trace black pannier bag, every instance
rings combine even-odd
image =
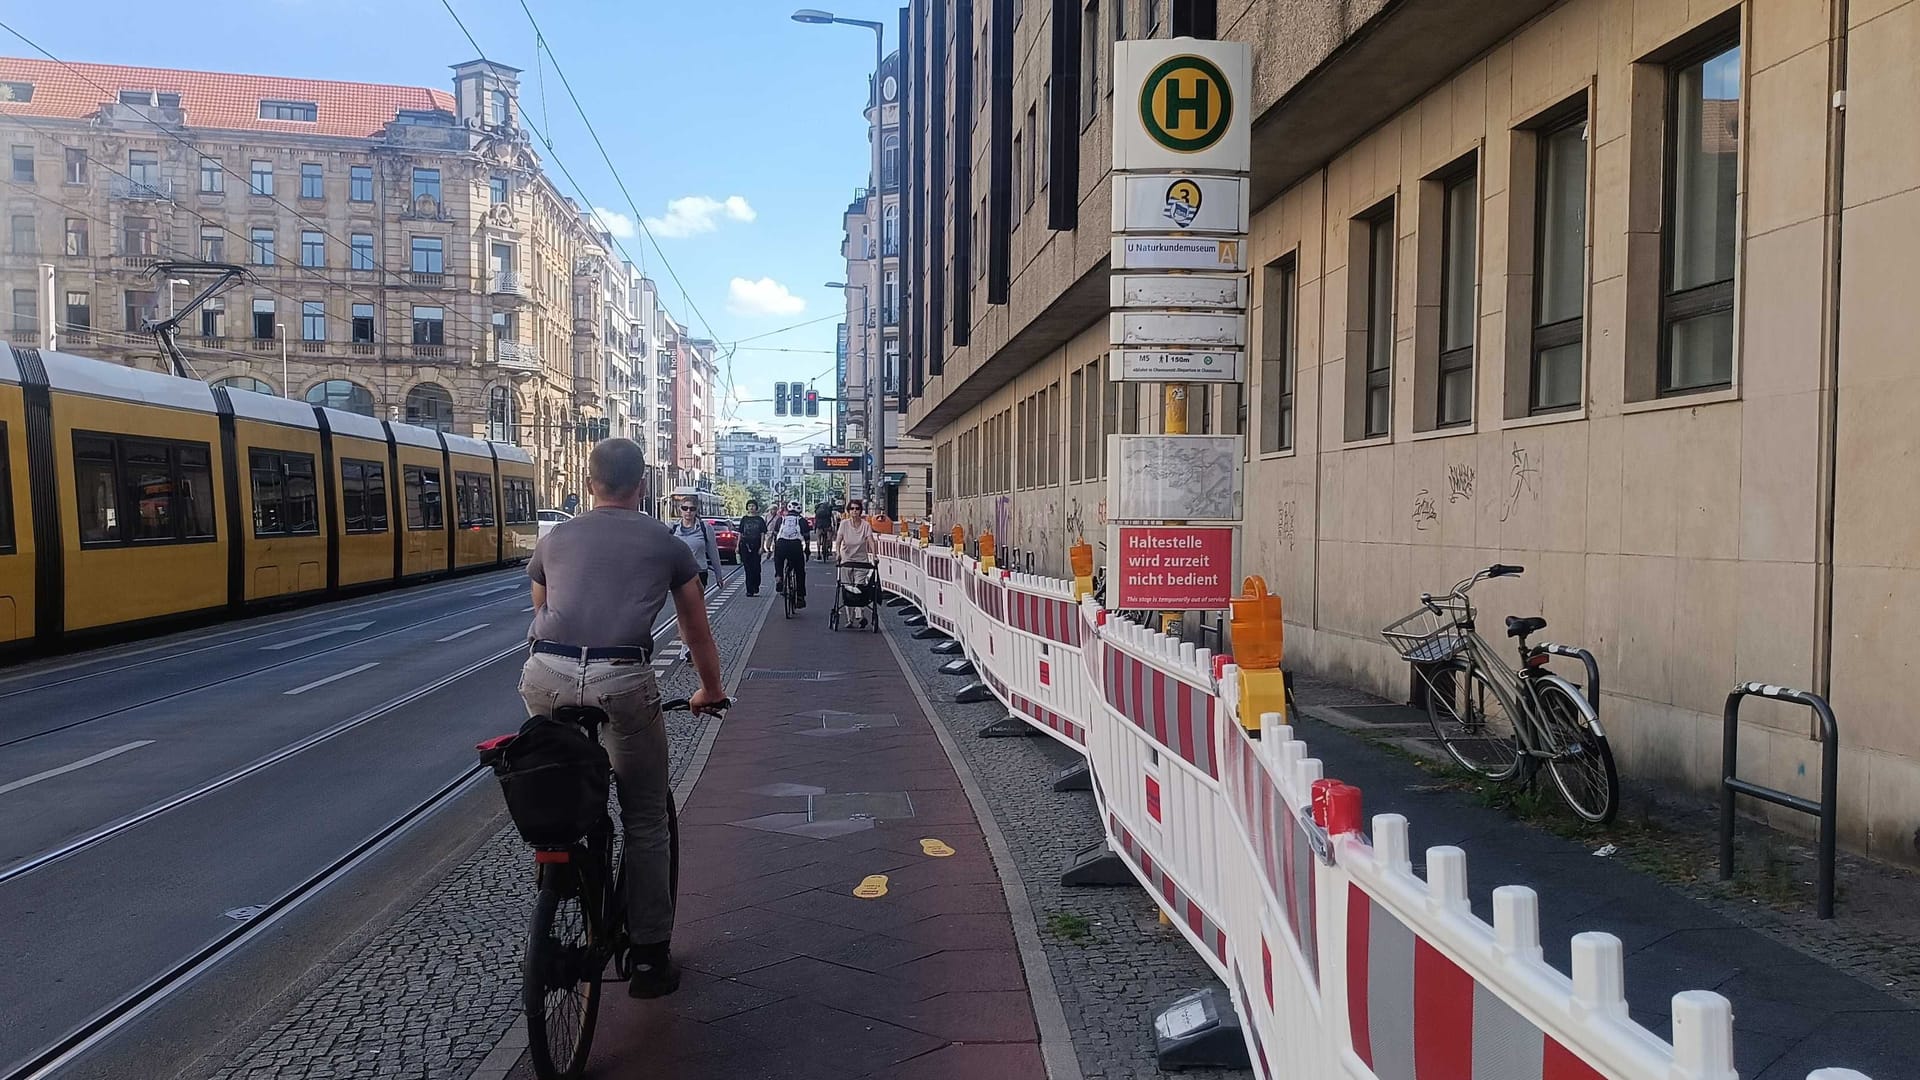
[[[501,785],[511,818],[523,840],[536,847],[562,847],[573,843],[589,833],[608,812],[610,761],[605,749],[580,725],[569,720],[537,716],[528,719],[517,735],[480,744],[482,762],[492,768]]]

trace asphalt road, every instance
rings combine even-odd
[[[475,742],[516,728],[523,713],[515,689],[530,608],[523,571],[510,569],[0,672],[0,956],[0,1076],[12,1076],[38,1053],[244,923],[250,906],[269,904],[321,872],[473,767]],[[663,668],[675,650],[670,604],[656,629]]]

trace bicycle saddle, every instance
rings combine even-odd
[[[1523,638],[1544,629],[1547,625],[1547,621],[1540,617],[1527,617],[1507,616],[1506,621],[1507,636],[1517,638]]]
[[[601,709],[591,706],[559,706],[554,711],[553,716],[555,720],[574,723],[591,733],[597,733],[600,727],[608,723],[609,718]]]

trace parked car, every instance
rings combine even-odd
[[[572,515],[558,509],[542,509],[537,512],[538,524],[538,538],[544,538],[556,524],[570,520]]]
[[[713,528],[718,552],[722,563],[738,563],[739,534],[736,522],[728,519],[710,518],[706,521]]]

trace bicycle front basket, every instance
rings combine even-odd
[[[1463,651],[1467,643],[1452,614],[1439,613],[1424,606],[1381,629],[1382,637],[1407,661],[1417,664],[1431,664],[1446,661]]]

